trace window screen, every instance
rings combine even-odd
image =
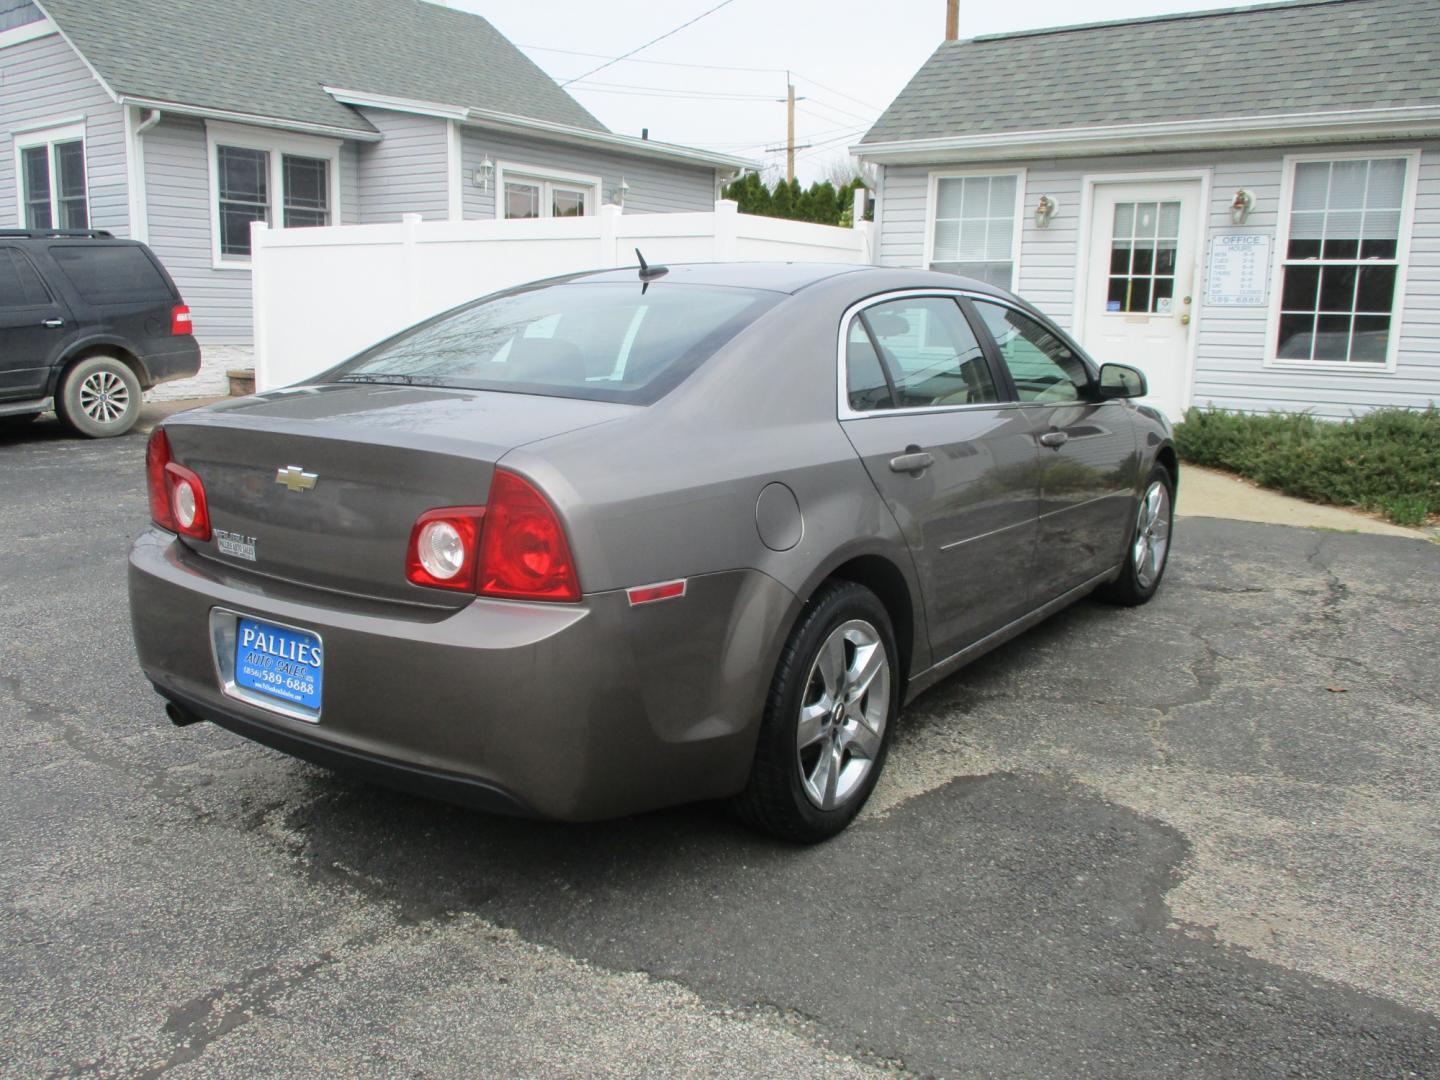
[[[1013,175],[989,176],[943,177],[936,181],[936,201],[931,268],[961,274],[1007,289],[1013,287],[1013,246],[1016,221],[1017,176]]]
[[[1281,312],[1276,353],[1278,359],[1382,364],[1387,360],[1398,268],[1407,162],[1403,157],[1297,163],[1295,170],[1289,236],[1282,264]]]

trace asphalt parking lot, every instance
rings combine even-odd
[[[931,691],[904,712],[884,782],[856,827],[825,846],[797,850],[751,835],[714,807],[692,807],[583,829],[492,818],[335,777],[208,726],[173,729],[133,661],[124,578],[125,552],[146,519],[141,435],[96,444],[66,438],[47,421],[18,436],[0,435],[0,819],[0,1073],[18,1076],[629,1076],[1404,1077],[1440,1074],[1440,544],[1195,518],[1180,522],[1169,577],[1156,602],[1135,611],[1085,601]]]

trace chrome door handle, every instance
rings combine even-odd
[[[42,321],[41,326],[48,328],[60,328],[64,326],[64,322],[63,319],[57,318],[51,318]]]
[[[1057,448],[1063,445],[1067,442],[1069,437],[1066,432],[1057,430],[1044,433],[1039,436],[1039,442],[1043,445],[1049,447]]]
[[[889,465],[891,471],[899,473],[909,473],[914,476],[918,476],[931,466],[934,462],[933,456],[929,452],[918,451],[918,448],[907,448],[907,452],[891,459]]]

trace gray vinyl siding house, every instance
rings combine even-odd
[[[879,167],[877,259],[886,265],[929,266],[991,277],[1035,302],[1099,357],[1145,368],[1155,402],[1175,417],[1192,405],[1252,411],[1306,410],[1335,419],[1383,406],[1424,408],[1440,399],[1440,0],[1312,0],[945,42],[853,150]]]
[[[596,212],[603,203],[620,203],[627,214],[712,210],[720,185],[753,162],[610,132],[480,17],[417,0],[312,0],[302,5],[263,0],[242,4],[198,0],[178,19],[169,0],[0,0],[0,224],[0,228],[81,225],[147,241],[172,274],[190,307],[206,361],[199,381],[160,388],[169,395],[221,390],[226,368],[250,366],[253,339],[247,220],[279,225],[391,223],[410,213],[435,221]]]

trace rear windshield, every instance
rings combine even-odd
[[[169,302],[172,298],[170,286],[143,249],[130,245],[73,244],[49,246],[49,254],[83,299],[93,304],[110,304],[154,301],[158,303]]]
[[[383,343],[322,375],[318,381],[390,382],[518,392],[648,405],[676,386],[729,339],[784,297],[777,293],[719,287],[652,282],[646,290],[636,283],[572,283],[538,287],[497,296],[443,315]]]

